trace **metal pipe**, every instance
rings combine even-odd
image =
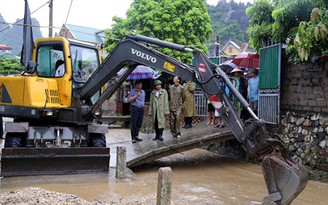
[[[153,44],[164,47],[169,48],[180,51],[185,52],[193,52],[194,50],[190,48],[188,48],[184,45],[182,45],[174,43],[163,41],[158,39],[152,38],[146,36],[134,34],[130,34],[125,37],[139,41],[141,41]]]
[[[247,109],[254,119],[259,120],[258,116],[256,116],[256,115],[250,107],[247,107]]]

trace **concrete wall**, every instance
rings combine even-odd
[[[281,81],[281,111],[280,115],[281,119],[281,124],[270,130],[273,133],[277,134],[284,143],[286,147],[296,161],[302,161],[302,163],[316,169],[324,170],[328,171],[328,62],[321,61],[314,63],[292,65],[282,64]]]

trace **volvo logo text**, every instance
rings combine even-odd
[[[132,54],[137,56],[148,61],[153,62],[151,63],[156,63],[157,59],[154,57],[142,52],[137,50],[133,48],[131,48],[132,52]]]

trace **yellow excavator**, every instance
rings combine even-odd
[[[34,174],[55,174],[87,172],[108,170],[109,158],[109,150],[106,146],[105,134],[109,132],[107,126],[92,123],[94,119],[100,117],[98,111],[102,103],[112,96],[133,70],[139,65],[143,65],[158,69],[170,74],[181,76],[186,80],[191,80],[198,83],[207,97],[215,95],[222,100],[223,105],[218,111],[238,141],[242,143],[247,153],[257,159],[263,171],[269,194],[265,199],[265,203],[276,204],[290,204],[295,197],[304,189],[308,180],[308,172],[304,166],[293,161],[287,153],[281,141],[269,135],[264,122],[256,116],[247,102],[234,87],[223,71],[209,60],[203,52],[184,46],[144,36],[131,34],[122,39],[101,64],[98,52],[94,45],[59,37],[55,38],[40,38],[34,44],[33,57],[22,75],[16,76],[0,76],[0,116],[14,118],[13,122],[5,124],[5,146],[2,150],[1,163],[1,176],[29,175]],[[172,49],[182,52],[189,52],[193,54],[196,66],[187,65],[152,48],[153,45]],[[241,121],[225,91],[225,86],[229,88],[251,115],[251,119],[245,122]],[[122,68],[127,68],[123,73],[116,75]],[[106,83],[108,88],[99,92]]]

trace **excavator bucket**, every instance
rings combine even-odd
[[[85,147],[81,147],[77,148],[2,148],[1,165],[1,176],[15,176],[61,174],[74,174],[96,172],[103,172],[109,170],[109,165],[110,153],[109,148]]]
[[[283,205],[290,204],[298,195],[305,187],[308,181],[308,172],[304,165],[295,162],[285,153],[284,149],[282,149],[278,146],[276,146],[272,153],[264,156],[261,162],[260,162],[263,172],[267,187],[270,195],[264,198],[263,204],[272,204]]]
[[[308,181],[308,172],[303,164],[293,161],[287,153],[282,141],[277,137],[270,137],[263,121],[258,121],[251,119],[245,123],[245,136],[248,136],[245,141],[244,145],[250,155],[256,157],[262,168],[269,195],[263,199],[263,204],[270,205],[287,205],[291,203],[305,187]]]

